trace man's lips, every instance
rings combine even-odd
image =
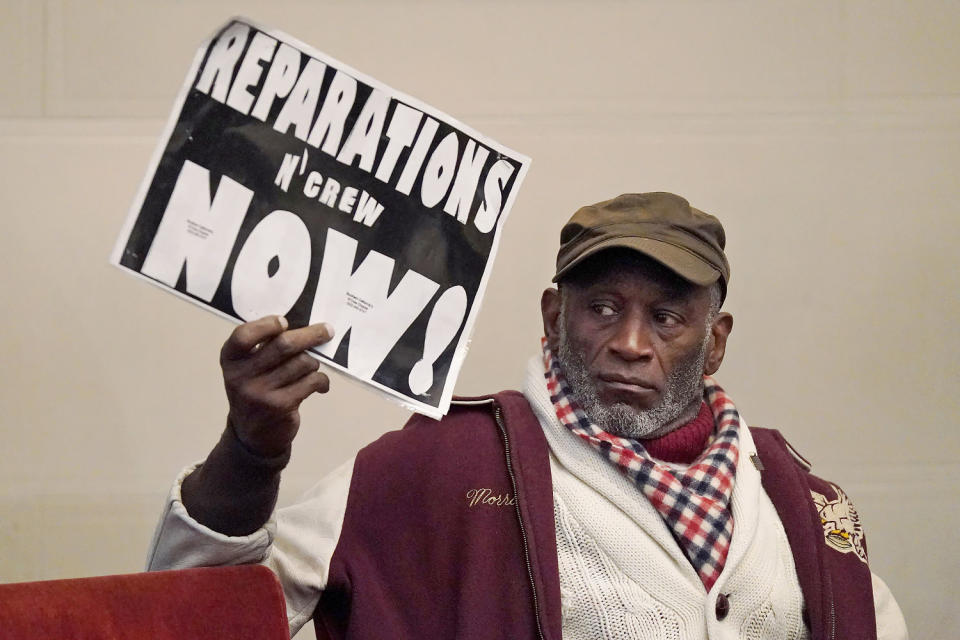
[[[617,390],[634,394],[647,394],[658,391],[657,386],[642,379],[620,374],[601,374],[597,377],[603,385],[613,390]]]

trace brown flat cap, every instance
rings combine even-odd
[[[724,253],[725,233],[718,219],[690,206],[687,200],[674,194],[662,192],[619,195],[615,198],[580,208],[562,229],[554,282],[558,282],[573,268],[587,258],[606,249],[625,248],[637,251],[659,262],[686,280],[701,286],[707,286],[719,280],[724,298],[730,275],[729,263]]]

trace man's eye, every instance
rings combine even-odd
[[[614,309],[609,305],[600,303],[592,304],[593,311],[599,315],[604,316],[611,316],[616,313]]]
[[[677,317],[672,314],[664,312],[658,312],[654,314],[654,320],[659,324],[669,327],[673,327],[678,325],[680,321]]]

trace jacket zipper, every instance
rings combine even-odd
[[[502,419],[502,411],[500,405],[495,403],[494,408],[495,421],[501,433],[504,445],[506,466],[515,499],[515,509],[521,536],[527,573],[532,596],[538,639],[544,640],[541,623],[537,590],[534,580],[529,550],[529,544],[520,510],[520,497],[518,493],[516,479],[512,464],[511,449],[506,429]]]
[[[832,579],[828,569],[822,568],[823,574],[823,585],[829,601],[829,640],[836,640],[836,622],[835,599],[833,594]],[[822,555],[822,549],[818,555]]]
[[[835,601],[833,597],[831,581],[828,579],[827,583],[830,593],[829,595],[830,599],[830,640],[836,640],[836,624]]]

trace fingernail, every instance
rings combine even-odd
[[[332,338],[334,334],[334,329],[332,325],[328,323],[322,323],[322,325],[325,329],[328,335],[328,336]]]
[[[288,328],[289,324],[287,319],[283,316],[278,316],[278,321],[281,327],[284,331]]]

